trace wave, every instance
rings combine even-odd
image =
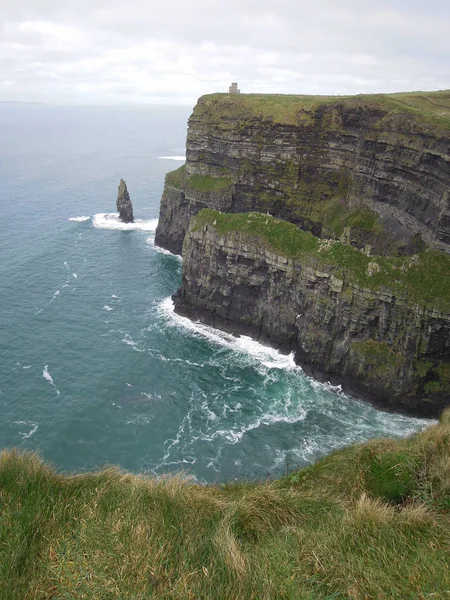
[[[146,243],[153,248],[156,252],[173,257],[179,260],[180,261],[182,261],[182,257],[180,255],[174,254],[168,250],[165,249],[156,245],[155,243],[154,236],[153,236],[146,238]]]
[[[143,352],[146,350],[139,347],[139,343],[134,341],[129,334],[126,333],[121,341],[128,345],[132,347],[132,349],[138,352]]]
[[[165,160],[184,161],[182,162],[186,161],[186,156],[176,155],[174,156],[160,156],[157,158]]]
[[[104,305],[103,308],[103,310],[108,311],[108,312],[113,310],[113,308],[108,305]]]
[[[84,222],[90,220],[91,217],[89,216],[80,216],[78,217],[72,217],[68,218],[69,221],[74,222]]]
[[[156,252],[157,252],[164,255],[170,256],[175,258],[181,262],[183,258],[179,255],[173,253],[168,250],[158,246],[153,243],[155,242],[151,239],[153,238],[149,238],[145,241],[154,248]]]
[[[198,322],[194,322],[187,318],[176,314],[174,310],[174,304],[172,298],[168,297],[161,302],[158,307],[159,311],[163,314],[169,323],[181,327],[196,336],[206,339],[212,343],[227,347],[235,351],[247,354],[258,360],[264,367],[302,372],[302,369],[295,362],[293,353],[286,355],[281,353],[275,349],[264,345],[254,340],[247,336],[241,336],[237,337]]]
[[[302,407],[298,407],[298,412],[294,414],[277,413],[271,412],[265,413],[255,419],[255,421],[246,424],[239,428],[233,428],[215,431],[211,436],[204,435],[203,439],[210,441],[218,437],[222,437],[232,444],[235,444],[239,442],[247,432],[257,429],[262,426],[268,426],[279,423],[283,423],[292,424],[304,421],[308,413],[306,409]]]
[[[25,425],[29,427],[31,426],[31,427],[30,431],[26,432],[18,432],[21,436],[23,440],[29,439],[37,430],[38,428],[38,424],[26,421],[15,421],[14,424],[21,425]]]
[[[93,226],[96,228],[112,230],[120,230],[127,231],[131,230],[150,231],[155,231],[158,223],[158,219],[151,219],[145,220],[141,219],[137,219],[132,223],[125,223],[120,220],[118,213],[99,213],[94,215],[93,220]]]
[[[45,365],[44,368],[42,376],[54,387],[56,391],[58,396],[60,395],[60,391],[57,388],[51,375],[48,370],[48,365]]]

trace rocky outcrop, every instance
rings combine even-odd
[[[338,239],[374,254],[396,255],[413,254],[426,246],[450,252],[450,127],[440,95],[428,104],[434,112],[428,113],[410,106],[414,99],[419,103],[421,96],[410,96],[404,101],[395,95],[345,98],[327,98],[244,95],[232,96],[221,94],[201,97],[189,121],[186,165],[166,178],[155,243],[179,254],[190,219],[205,207],[233,213],[253,211],[268,212],[320,237]]]
[[[127,188],[125,181],[121,178],[118,190],[118,195],[116,204],[119,215],[120,220],[126,223],[130,223],[134,221],[133,208],[132,204]]]
[[[295,239],[296,229],[280,229],[280,222],[262,215],[239,215],[240,221],[213,211],[204,211],[193,220],[184,242],[182,286],[174,296],[176,312],[232,333],[247,335],[288,352],[294,352],[296,361],[311,375],[343,384],[343,388],[389,409],[400,409],[418,415],[437,415],[450,400],[450,301],[447,288],[440,288],[442,277],[450,266],[450,258],[430,250],[421,258],[375,259],[337,242],[320,241],[307,234]]]

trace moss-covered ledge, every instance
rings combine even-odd
[[[258,238],[263,245],[286,258],[307,260],[312,258],[318,266],[327,267],[337,276],[343,278],[345,283],[372,290],[378,290],[386,295],[391,294],[411,304],[416,304],[421,308],[450,314],[450,256],[443,252],[429,249],[412,256],[401,257],[367,256],[357,249],[337,241],[320,239],[290,223],[259,213],[228,214],[204,208],[196,217],[192,225],[194,231],[208,224],[214,227],[219,234],[244,233]]]

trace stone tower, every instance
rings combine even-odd
[[[229,87],[229,93],[232,94],[240,94],[240,89],[238,88],[238,84],[237,82],[233,82]]]

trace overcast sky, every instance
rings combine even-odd
[[[230,81],[238,81],[243,92],[264,92],[330,94],[445,89],[450,88],[450,0],[221,0],[0,0],[0,101],[34,101],[58,104],[129,104],[168,103],[193,104],[198,96],[209,92],[226,91]]]

